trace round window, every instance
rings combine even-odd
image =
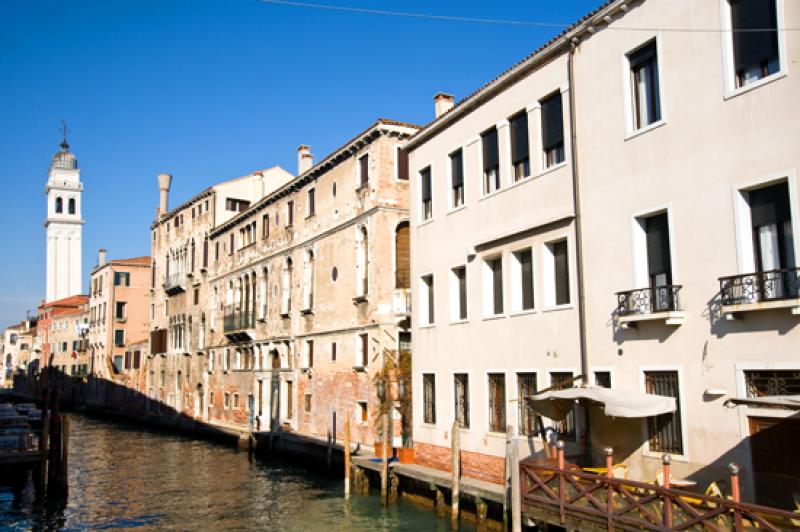
[[[332,269],[331,276],[332,281],[336,281],[338,277],[338,271],[337,267],[333,267]]]

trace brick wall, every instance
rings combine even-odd
[[[499,484],[503,484],[504,458],[465,451],[461,451],[461,471],[464,476]],[[416,463],[423,466],[446,471],[451,471],[451,453],[450,448],[424,443],[415,442],[414,447],[415,451]]]

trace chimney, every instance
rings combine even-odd
[[[98,252],[98,267],[105,265],[106,261],[106,249],[104,248],[100,248]]]
[[[298,152],[298,175],[301,175],[312,167],[314,163],[314,158],[312,154],[310,146],[306,145],[300,145],[297,150]]]
[[[437,118],[444,114],[450,110],[454,107],[454,99],[452,95],[440,92],[434,96],[435,108],[435,117]]]
[[[160,199],[158,211],[158,215],[161,216],[165,215],[168,211],[168,195],[172,177],[170,174],[162,173],[158,175],[159,193],[160,191]]]

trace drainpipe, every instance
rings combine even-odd
[[[577,37],[573,37],[570,42],[570,49],[568,55],[569,114],[570,118],[571,163],[573,192],[573,204],[575,224],[575,246],[578,292],[578,308],[579,342],[582,382],[583,387],[589,385],[589,364],[586,337],[585,312],[584,273],[582,251],[582,221],[580,207],[579,169],[578,169],[575,95],[574,70],[574,56],[579,41]],[[585,438],[584,459],[588,464],[592,462],[589,407],[584,405]]]

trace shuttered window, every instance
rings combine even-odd
[[[463,151],[460,149],[450,154],[451,172],[451,185],[452,191],[451,206],[454,208],[461,206],[464,202],[464,184]]]
[[[395,288],[400,289],[406,289],[410,288],[410,231],[408,222],[403,222],[396,228],[395,241]]]
[[[566,240],[551,244],[551,248],[553,256],[554,277],[555,285],[555,305],[569,304],[570,300],[569,271],[569,266],[567,244]]]
[[[517,373],[519,412],[519,431],[520,435],[530,436],[535,434],[535,412],[525,398],[536,394],[537,389],[536,374],[531,372]]]
[[[369,155],[363,155],[359,160],[359,171],[360,181],[359,186],[363,187],[367,185],[369,181]]]
[[[435,374],[423,374],[423,390],[424,422],[430,424],[436,424],[436,419],[435,387]]]
[[[515,182],[530,175],[529,150],[528,116],[527,112],[523,110],[510,118],[511,150],[512,162]]]
[[[398,147],[397,150],[397,178],[403,180],[409,180],[408,163],[408,152],[402,148]]]
[[[563,117],[562,100],[560,90],[540,101],[541,109],[542,131],[542,139],[546,168],[564,161]]]
[[[653,452],[660,452],[676,454],[683,454],[683,445],[681,427],[681,408],[679,394],[678,372],[673,371],[647,371],[645,375],[646,393],[676,398],[677,408],[675,412],[652,417],[647,420],[649,450]]]
[[[497,129],[493,127],[481,134],[482,146],[484,181],[484,195],[493,192],[500,188],[499,166],[499,150]]]
[[[489,413],[490,417],[489,424],[489,430],[492,432],[506,432],[506,412],[505,375],[502,373],[491,373],[488,375],[489,385]]]
[[[628,57],[630,68],[634,129],[639,129],[656,122],[661,119],[659,87],[659,78],[656,42],[652,41],[632,53]]]
[[[731,15],[733,54],[733,59],[737,88],[777,72],[780,68],[779,59],[776,0],[729,0]],[[735,31],[737,30],[768,30],[766,31]]]
[[[150,349],[152,354],[161,354],[166,353],[167,349],[167,329],[160,329],[158,330],[151,331],[150,338]]]
[[[422,220],[429,220],[432,216],[432,193],[431,172],[431,168],[430,167],[423,169],[420,173],[421,198],[422,208]]]
[[[469,378],[468,374],[454,374],[454,403],[455,419],[461,428],[470,428],[469,395]]]

